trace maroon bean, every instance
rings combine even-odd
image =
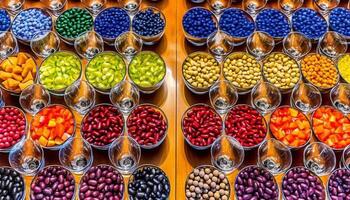
[[[168,125],[165,116],[160,109],[152,105],[144,104],[138,106],[132,111],[128,117],[127,121],[127,125],[128,133],[133,139],[135,139],[137,143],[141,145],[141,147],[147,148],[148,146],[152,146],[158,144],[165,138]]]
[[[114,140],[118,138],[123,132],[124,122],[122,113],[115,107],[111,105],[101,104],[102,105],[97,105],[88,112],[84,118],[82,122],[82,127],[81,131],[82,133],[82,137],[91,144],[99,147],[111,144]]]
[[[25,115],[21,112],[19,108],[8,106],[0,108],[0,122],[1,126],[0,131],[0,149],[6,149],[11,147],[18,143],[25,134],[25,128],[26,120]]]

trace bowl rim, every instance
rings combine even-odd
[[[26,196],[27,184],[25,184],[25,179],[23,175],[24,174],[22,174],[14,169],[14,168],[7,166],[0,166],[0,169],[7,169],[13,171],[14,171],[19,174],[19,176],[24,184],[23,185],[23,193],[19,200],[25,200]],[[31,191],[30,187],[29,188]]]

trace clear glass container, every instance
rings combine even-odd
[[[218,14],[222,13],[222,11],[231,6],[232,0],[207,0],[207,2],[210,8],[215,14],[220,15]]]
[[[83,33],[75,39],[74,46],[74,47],[76,51],[80,56],[89,60],[91,59],[97,54],[104,51],[104,43],[103,39],[97,32],[93,31],[88,31],[84,33]]]
[[[237,103],[238,99],[238,94],[236,88],[228,81],[224,80],[220,80],[210,87],[209,92],[209,97],[211,104],[216,111],[221,114],[224,114]]]
[[[44,153],[43,149],[30,138],[28,138],[16,144],[10,151],[8,159],[11,167],[22,174],[26,175],[27,176],[32,176],[34,175],[41,169],[45,166],[45,162]]]
[[[82,4],[86,7],[86,9],[90,11],[93,15],[97,15],[105,6],[107,2],[107,0],[81,0]]]
[[[40,0],[44,5],[53,15],[57,17],[58,16],[63,12],[67,3],[67,0]]]
[[[333,59],[335,59],[346,52],[348,47],[347,42],[347,40],[340,34],[336,32],[332,31],[329,31],[325,33],[319,41],[317,48],[318,52]]]
[[[247,51],[248,52],[259,60],[260,60],[267,55],[271,53],[274,48],[275,44],[275,41],[273,37],[268,34],[269,33],[258,31],[254,31],[247,39],[247,43],[246,47]]]
[[[290,15],[299,8],[303,6],[304,0],[278,0],[279,7],[280,7],[282,12],[283,12],[287,15],[289,16]]]
[[[350,145],[348,145],[344,150],[342,154],[340,165],[341,168],[345,168],[349,170],[350,170]]]
[[[321,106],[322,102],[322,97],[320,92],[316,87],[311,84],[302,82],[300,82],[293,88],[292,93],[290,99],[290,103],[292,107],[296,108],[304,113],[304,114],[311,113]]]
[[[242,0],[242,8],[250,14],[253,15],[255,15],[262,9],[266,6],[268,0]]]
[[[284,38],[283,43],[283,49],[284,53],[288,54],[288,55],[297,60],[299,60],[310,52],[312,45],[311,40],[309,39],[303,34],[299,32],[291,32]]]
[[[319,142],[312,142],[314,143],[310,143],[307,147],[305,147],[303,156],[304,166],[312,171],[319,176],[322,176],[327,175],[331,173],[335,167],[336,163],[336,159],[334,151],[328,146],[326,144]]]
[[[32,40],[30,41],[30,45],[31,49],[37,56],[45,58],[54,53],[58,51],[60,47],[60,40],[56,33],[52,31],[42,31],[44,32],[40,32],[36,33]]]
[[[2,0],[2,4],[4,7],[11,15],[15,15],[20,12],[23,8],[23,6],[25,2],[25,0]],[[1,2],[0,4],[1,6]]]
[[[129,81],[128,80],[124,80],[112,88],[110,94],[110,100],[113,105],[117,107],[118,107],[119,110],[125,114],[129,113],[133,108],[139,104],[139,102],[140,96],[139,91],[136,86]]]
[[[328,14],[330,11],[338,6],[340,2],[340,0],[313,0],[315,6],[318,11],[323,15],[328,15]]]
[[[229,37],[225,32],[218,30],[210,35],[207,39],[207,46],[209,50],[214,56],[218,62],[222,62],[225,58],[225,57],[231,53],[233,49],[233,45],[231,45],[229,41]]]
[[[124,9],[129,13],[129,15],[133,16],[134,15],[137,13],[140,7],[142,0],[119,0],[119,1]]]
[[[51,100],[51,98],[49,92],[40,84],[32,84],[26,88],[22,91],[19,98],[19,102],[22,108],[28,113],[32,115],[34,115],[40,110],[50,104]]]
[[[0,90],[0,108],[4,107],[5,105],[5,101],[3,95],[2,90]]]
[[[252,89],[251,96],[251,103],[254,108],[255,108],[264,115],[265,115],[272,112],[281,104],[282,98],[281,94],[278,88],[272,84],[267,82],[261,81]]]
[[[6,32],[0,32],[0,60],[3,59],[5,59],[11,55],[16,54],[18,51],[18,45],[17,40],[13,34],[13,33],[9,31],[4,31]]]
[[[259,146],[258,151],[258,166],[262,167],[266,169],[275,175],[283,173],[289,169],[292,164],[292,155],[290,149],[281,142],[273,138],[266,140]]]
[[[121,54],[126,60],[130,62],[134,56],[142,50],[143,44],[142,40],[138,35],[131,31],[127,31],[129,32],[125,32],[118,36],[115,41],[115,48],[119,54]]]
[[[346,115],[349,114],[350,114],[350,84],[344,83],[339,83],[333,88],[332,89],[330,93],[330,98],[333,106],[339,110]]]

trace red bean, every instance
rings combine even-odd
[[[168,126],[167,121],[164,114],[160,109],[152,105],[144,104],[136,107],[129,115],[127,120],[127,124],[128,134],[138,142],[138,144],[144,147],[155,145],[157,144],[165,138]]]
[[[110,144],[122,134],[124,125],[123,115],[121,113],[117,108],[111,105],[101,104],[102,105],[97,105],[89,111],[82,121],[82,137],[91,144],[97,146],[104,146]]]
[[[226,134],[233,137],[240,142],[243,147],[253,147],[261,143],[265,139],[267,132],[266,124],[265,121],[258,111],[251,107],[247,105],[237,105],[230,110],[227,115],[225,121],[225,130]]]
[[[214,109],[207,105],[202,104],[198,104],[191,107],[184,115],[182,123],[182,127],[184,135],[191,144],[197,146],[204,147],[212,144],[215,140],[217,138],[221,135],[222,129],[222,121],[220,115],[216,113]]]
[[[25,135],[26,129],[26,122],[25,115],[21,112],[19,108],[9,106],[7,107],[0,108],[0,125],[1,123],[0,130],[0,149],[5,149],[9,148],[13,146],[20,141],[23,135]]]

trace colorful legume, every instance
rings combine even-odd
[[[323,55],[319,54],[309,54],[302,59],[301,64],[301,70],[304,77],[311,83],[317,87],[324,89],[328,89],[336,85],[336,84],[338,80],[338,73],[333,61],[329,58]]]
[[[8,90],[12,92],[19,93],[27,87],[32,84],[36,76],[37,67],[35,62],[33,58],[29,55],[21,52],[16,55],[6,58],[0,65],[0,80],[3,87]]]
[[[228,56],[224,62],[223,69],[223,73],[226,79],[232,83],[235,86],[241,89],[249,89],[255,86],[262,76],[261,71],[261,67],[257,60],[252,56],[246,53],[241,52],[237,52],[232,54]]]
[[[45,147],[52,147],[61,145],[73,135],[75,131],[75,120],[73,115],[71,111],[65,107],[61,105],[51,105],[44,108],[37,113],[33,118],[31,124],[31,138],[42,146]]]
[[[55,27],[58,34],[65,38],[69,39],[73,39],[85,32],[92,29],[93,25],[93,18],[89,13],[87,10],[79,8],[72,8],[68,10],[67,10],[58,17],[56,21],[56,25]]]
[[[135,139],[137,143],[144,147],[155,145],[162,141],[166,135],[166,133],[168,126],[167,121],[163,113],[157,108],[154,106],[145,104],[138,106],[132,111],[128,117],[127,121],[127,125],[128,133],[131,137]]]
[[[327,189],[329,193],[330,200],[340,200],[338,199],[350,200],[350,170],[348,169],[337,169],[337,170],[333,172],[329,178],[328,182],[328,186]]]
[[[89,83],[96,88],[103,90],[109,90],[113,87],[118,83],[124,79],[126,72],[126,66],[123,60],[119,55],[112,52],[102,52],[104,53],[97,54],[89,63],[86,69],[86,77]]]
[[[100,34],[103,38],[114,39],[116,38],[122,33],[130,30],[130,18],[128,14],[125,10],[116,7],[112,7],[107,9],[106,9],[99,13],[95,19],[94,24],[94,28],[96,32]]]
[[[81,65],[80,60],[74,53],[68,52],[56,52],[58,53],[51,54],[42,64],[39,70],[39,75],[41,84],[46,88],[54,91],[63,90],[67,87],[74,83],[80,76],[81,72]]]
[[[188,33],[190,35],[194,37],[201,38],[206,38],[211,34],[216,31],[217,27],[215,20],[214,22],[215,17],[213,13],[212,13],[208,10],[204,8],[198,7],[190,9],[190,10],[183,16],[182,23],[184,31]]]
[[[133,31],[139,35],[149,37],[155,36],[162,33],[164,31],[165,27],[165,20],[164,20],[160,11],[156,10],[153,8],[148,8],[143,10],[142,10],[135,15],[132,21],[132,27]]]
[[[338,149],[342,149],[346,147],[346,146],[350,144],[350,120],[339,111],[332,107],[326,106],[322,106],[316,110],[313,115],[312,120],[312,126],[315,136],[322,142],[333,148]]]
[[[14,20],[12,26],[12,31],[16,37],[20,39],[25,41],[29,41],[34,37],[37,32],[48,31],[52,29],[52,19],[50,15],[45,12],[41,9],[37,8],[32,8],[24,10],[17,15]]]
[[[190,54],[186,59],[183,64],[183,68],[182,70],[184,79],[193,87],[203,89],[208,88],[211,86],[219,79],[220,75],[220,68],[219,64],[215,59],[213,56],[204,52],[197,52]]]
[[[226,134],[235,138],[239,142],[240,142],[243,147],[253,147],[261,143],[265,138],[267,134],[267,126],[265,121],[262,115],[258,111],[247,105],[238,105],[232,108],[228,113],[225,120],[225,130]]]
[[[81,133],[83,138],[88,142],[93,145],[98,146],[102,146],[109,145],[123,133],[124,128],[124,123],[123,116],[119,110],[115,106],[104,104],[100,104],[102,105],[97,105],[88,112],[84,118],[82,122],[82,126]]]
[[[186,183],[186,200],[191,200],[204,199],[213,200],[217,199],[224,200],[228,200],[230,197],[230,185],[228,180],[225,174],[214,168],[210,166],[201,166],[203,167],[198,167],[191,172],[188,177]]]
[[[24,198],[25,189],[25,185],[23,177],[16,171],[12,169],[4,167],[1,167],[0,170],[0,194],[1,199],[6,200],[19,200],[23,198]]]
[[[183,117],[182,124],[182,130],[185,137],[190,144],[200,147],[205,147],[210,145],[221,135],[222,129],[222,121],[220,115],[216,113],[214,109],[209,106],[205,105],[198,104],[193,106],[188,110],[186,112]]]
[[[13,107],[6,107],[8,106],[0,108],[0,149],[7,149],[13,146],[20,141],[22,137],[26,134],[26,119],[24,114],[19,108]]]
[[[266,79],[271,83],[277,87],[283,90],[290,89],[294,87],[298,82],[300,78],[300,70],[297,62],[293,59],[287,55],[282,53],[274,53],[270,55],[263,61],[263,74]]]
[[[237,37],[247,37],[253,32],[255,28],[255,24],[252,18],[248,17],[249,15],[242,10],[237,8],[229,8],[231,9],[226,9],[222,14],[220,18],[219,23],[220,30],[221,30],[227,33],[232,36]]]
[[[286,16],[280,11],[275,9],[269,8],[268,9],[264,9],[260,12],[258,14],[256,18],[256,22],[257,30],[265,32],[274,37],[282,38],[286,36],[291,30],[287,16]]]
[[[309,140],[311,136],[311,127],[309,122],[306,116],[302,113],[296,109],[286,106],[277,108],[273,113],[272,113],[269,126],[272,134],[275,137],[287,146],[295,148],[300,147],[306,144]]]
[[[63,167],[61,166],[47,166],[39,172],[33,180],[31,184],[31,191],[30,198],[31,200],[54,199],[61,199],[72,200],[74,199],[75,185],[75,180],[73,174]]]
[[[307,36],[308,38],[313,39],[317,39],[321,37],[327,31],[328,27],[326,20],[319,14],[315,11],[309,8],[302,8],[293,13],[292,18],[292,27],[294,31],[300,32]]]
[[[350,56],[349,54],[345,54],[345,55],[339,58],[337,66],[340,74],[343,79],[348,83],[350,83]]]
[[[278,200],[279,195],[278,186],[273,176],[270,172],[263,168],[256,166],[248,166],[239,172],[236,179],[234,189],[235,187],[235,192],[238,200],[258,200],[263,199],[274,200]]]
[[[168,179],[164,171],[157,167],[151,166],[143,166],[134,171],[132,175],[129,180],[128,189],[129,199],[132,200],[155,199],[160,200],[167,200],[169,196],[170,192],[170,184]]]
[[[115,169],[111,166],[107,165],[99,165],[90,168],[83,176],[80,182],[80,187],[78,193],[80,199],[88,200],[101,199],[108,199],[119,200],[123,199],[124,187],[124,181],[122,175]]]
[[[147,88],[148,87],[152,87],[156,85],[161,82],[164,78],[166,73],[166,67],[164,62],[162,58],[157,54],[153,52],[147,51],[143,51],[136,55],[132,60],[130,64],[128,69],[129,75],[132,81],[138,86]]]
[[[345,36],[350,37],[350,10],[342,7],[337,7],[330,12],[329,17],[329,23],[330,29],[339,33]]]
[[[9,29],[11,25],[11,19],[8,13],[5,9],[0,9],[0,31],[5,31]]]
[[[294,167],[287,172],[284,176],[282,182],[282,192],[286,200],[305,199],[311,199],[324,200],[326,199],[325,195],[325,191],[324,187],[320,178],[315,175],[305,167]]]

